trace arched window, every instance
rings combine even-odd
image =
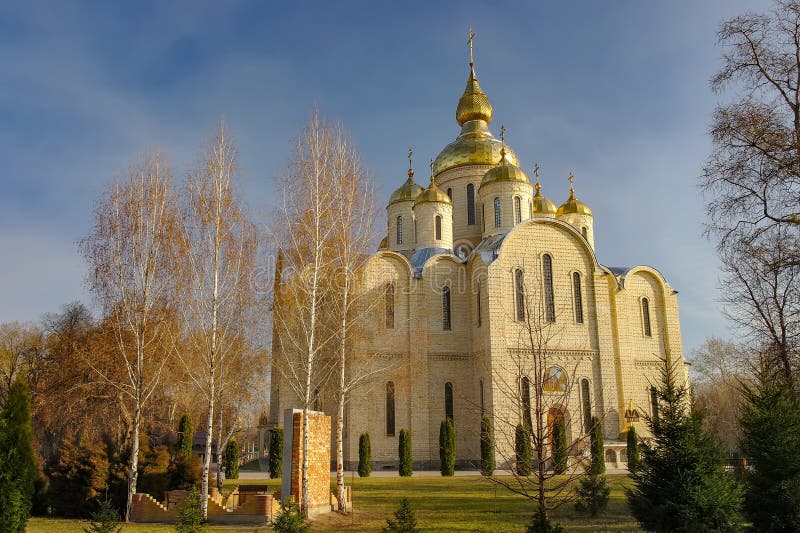
[[[542,259],[543,263],[543,283],[545,310],[545,316],[546,322],[552,323],[555,322],[555,313],[554,294],[553,281],[552,258],[549,254],[545,254]]]
[[[590,385],[588,379],[585,378],[581,380],[581,396],[585,433],[590,433],[592,422],[590,394]]]
[[[435,218],[435,239],[437,240],[441,240],[442,238],[442,217],[438,215]]]
[[[642,298],[641,307],[642,305],[642,315],[644,331],[644,335],[649,337],[652,336],[649,305],[649,300],[646,298]]]
[[[482,321],[482,315],[481,292],[481,287],[480,282],[477,284],[476,303],[477,327],[481,327]]]
[[[482,231],[485,232],[485,204],[482,203],[482,215],[481,220],[482,224]]]
[[[515,312],[516,320],[520,322],[525,320],[525,299],[524,288],[523,271],[517,268],[514,272],[514,290]]]
[[[655,420],[658,418],[658,390],[654,387],[650,387],[650,391],[651,413],[652,419]]]
[[[584,322],[582,302],[582,298],[581,281],[580,273],[574,271],[573,276],[573,289],[575,312],[575,319],[576,323],[581,324]]]
[[[313,392],[312,399],[312,410],[316,411],[320,411],[320,392],[319,388],[315,388]]]
[[[481,416],[484,416],[485,412],[484,393],[484,386],[483,379],[479,381],[480,404],[480,408]]]
[[[385,293],[385,323],[387,329],[393,329],[395,324],[395,291],[394,284],[390,282],[386,284]]]
[[[501,206],[501,201],[499,197],[495,197],[494,202],[494,217],[495,227],[499,227],[502,225]]]
[[[442,288],[442,302],[443,324],[443,330],[451,330],[451,297],[449,285]]]
[[[524,427],[529,430],[532,429],[531,404],[530,387],[530,379],[526,376],[521,379],[521,394],[522,414]]]
[[[395,436],[395,384],[391,381],[386,382],[386,436]]]
[[[522,219],[522,212],[521,201],[520,197],[516,196],[514,198],[514,218],[515,224],[519,224]]]
[[[467,185],[467,221],[468,225],[475,225],[475,198],[474,185],[471,183]]]
[[[414,219],[414,242],[416,243],[417,238],[418,234],[417,227],[417,221],[415,217]]]
[[[588,240],[588,231],[586,227],[585,226],[581,228],[581,232],[583,237]]]
[[[453,387],[451,383],[447,382],[444,387],[445,395],[445,417],[453,423]]]
[[[451,201],[452,201],[453,195],[452,187],[447,189],[447,194]]]
[[[403,217],[398,215],[396,222],[396,241],[398,245],[403,243]]]

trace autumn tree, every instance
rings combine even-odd
[[[237,152],[225,124],[221,123],[216,135],[207,148],[202,167],[189,175],[184,196],[184,228],[187,251],[182,257],[181,270],[187,281],[181,301],[186,330],[186,349],[178,352],[193,383],[206,399],[205,449],[201,485],[201,504],[203,516],[207,514],[210,469],[215,417],[218,399],[224,394],[221,370],[248,350],[248,341],[259,315],[257,292],[248,284],[255,271],[259,240],[255,226],[249,219],[243,202],[237,194],[234,181],[237,173]]]
[[[170,318],[170,307],[175,299],[177,280],[175,265],[180,253],[181,222],[176,195],[173,191],[169,169],[163,155],[155,153],[147,155],[105,191],[96,203],[94,225],[89,236],[81,241],[80,249],[89,265],[88,284],[101,305],[115,338],[114,355],[124,371],[120,376],[95,364],[94,369],[107,383],[125,396],[133,411],[130,432],[130,456],[125,519],[129,519],[130,505],[137,486],[139,443],[145,409],[157,388],[168,356],[167,330],[175,323]]]

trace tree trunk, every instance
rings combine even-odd
[[[341,513],[345,511],[344,493],[345,495],[343,463],[343,439],[344,417],[344,409],[346,397],[346,349],[349,288],[349,279],[348,274],[346,271],[344,285],[342,292],[342,307],[340,331],[339,380],[338,408],[337,413],[336,440],[336,479],[337,489],[338,509]]]
[[[215,404],[214,369],[212,364],[211,371],[211,384],[209,400],[207,423],[207,432],[206,436],[204,460],[202,469],[201,498],[201,512],[204,519],[207,518],[208,506],[209,480],[212,446],[213,418]]]
[[[132,438],[129,478],[127,498],[125,518],[126,523],[130,521],[130,514],[134,493],[135,495],[137,489],[138,469],[139,435],[141,416],[141,409],[139,400],[137,398],[137,402],[132,429]]]

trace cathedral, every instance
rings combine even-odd
[[[559,418],[564,423],[569,443],[585,437],[593,415],[602,421],[606,443],[606,459],[610,466],[625,467],[625,433],[633,424],[640,436],[648,434],[641,415],[653,412],[653,390],[665,361],[684,363],[676,293],[657,269],[646,265],[618,268],[602,265],[595,250],[594,214],[575,191],[571,172],[561,205],[549,200],[539,181],[538,164],[528,176],[500,128],[499,138],[492,134],[493,109],[477,78],[471,51],[466,87],[457,104],[455,116],[460,131],[431,164],[429,178],[418,184],[410,167],[405,181],[393,192],[386,207],[388,228],[379,248],[368,260],[361,280],[378,301],[367,338],[360,342],[355,359],[390,362],[389,370],[352,393],[345,417],[344,455],[347,468],[357,465],[359,434],[370,433],[373,469],[396,468],[398,461],[398,436],[401,429],[410,430],[415,469],[439,469],[439,423],[449,418],[455,427],[457,468],[478,468],[481,422],[485,416],[493,426],[497,466],[505,468],[513,456],[515,426],[530,423],[533,404],[545,407],[547,425]],[[273,410],[292,406],[289,399],[273,396]]]

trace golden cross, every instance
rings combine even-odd
[[[572,171],[569,172],[569,177],[568,177],[570,185],[570,190],[572,193],[573,189],[573,184],[574,176]]]
[[[434,160],[432,159],[430,160],[431,180],[431,184],[435,184],[434,171]]]
[[[502,142],[504,146],[504,143],[505,127],[503,123],[503,125],[501,125],[500,133],[501,137],[501,142]]]
[[[539,172],[540,168],[538,162],[536,162],[533,169],[535,177],[539,178]]]
[[[471,27],[470,26],[468,33],[468,39],[467,43],[468,43],[470,55],[470,66],[474,66],[473,45],[473,41],[475,34]]]
[[[413,152],[411,148],[408,149],[408,153],[409,169],[413,168],[412,167],[412,160]]]

